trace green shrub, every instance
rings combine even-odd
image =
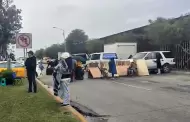
[[[1,77],[5,78],[6,80],[7,85],[12,85],[14,81],[13,73],[15,73],[11,70],[5,70],[1,72]]]

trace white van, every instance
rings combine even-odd
[[[111,58],[118,59],[118,57],[116,53],[112,52],[102,52],[100,53],[92,53],[90,57],[90,61],[89,59],[88,63],[95,62],[105,61],[109,61],[110,59]]]

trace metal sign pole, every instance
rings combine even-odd
[[[25,48],[25,56],[27,59],[28,54],[27,56],[27,48]]]
[[[64,43],[65,52],[67,52],[67,46],[65,37],[65,33],[63,29],[63,37],[64,41],[63,39]]]
[[[26,54],[25,56],[26,52],[25,54],[25,48],[23,48],[24,56],[24,62],[26,59]]]

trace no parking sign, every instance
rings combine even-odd
[[[16,36],[16,48],[32,48],[32,34],[30,33],[18,33]]]

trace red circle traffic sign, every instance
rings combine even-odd
[[[26,48],[30,45],[31,41],[29,36],[25,35],[21,35],[17,38],[19,39],[17,40],[19,45],[24,48]]]

